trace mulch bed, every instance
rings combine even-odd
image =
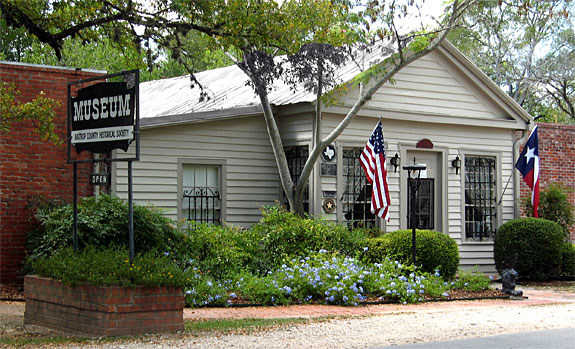
[[[425,301],[444,300],[475,299],[490,298],[502,298],[508,296],[499,289],[488,289],[490,290],[478,291],[452,290],[448,291],[449,296],[437,298],[425,297]],[[19,284],[0,284],[0,300],[7,301],[24,301],[23,285]],[[235,301],[234,299],[232,306],[240,306],[253,305],[253,302],[248,300],[244,300],[238,297]],[[369,298],[362,302],[368,304],[382,302],[382,300],[375,297]],[[545,283],[539,283],[539,285],[544,286],[548,285],[550,286],[557,285],[557,281]],[[567,285],[575,283],[572,281],[563,281]]]
[[[24,293],[23,284],[4,284],[0,283],[0,300],[7,301],[24,301]]]

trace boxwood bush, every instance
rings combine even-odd
[[[562,250],[562,259],[561,272],[561,276],[575,277],[575,244],[568,243],[564,243]]]
[[[517,253],[518,257],[514,269],[518,272],[519,278],[534,280],[543,280],[559,274],[560,269],[564,239],[564,232],[562,228],[558,223],[543,219],[535,218],[523,218],[509,221],[500,227],[495,237],[494,244],[494,256],[496,267],[499,272],[503,269],[505,260]]]
[[[128,246],[128,203],[115,196],[103,194],[97,199],[93,197],[83,198],[78,205],[78,242],[80,250],[89,245],[103,249],[112,246]],[[38,209],[36,216],[40,223],[38,227],[30,232],[28,238],[28,253],[30,261],[43,257],[47,257],[64,248],[73,245],[73,204],[68,204],[57,207],[47,207]],[[168,246],[181,240],[181,234],[177,232],[171,220],[163,216],[157,208],[134,205],[134,240],[136,252],[143,252],[156,249],[163,250]]]
[[[424,272],[434,273],[436,269],[439,269],[442,276],[447,279],[453,278],[457,272],[459,261],[459,254],[456,242],[446,234],[440,232],[427,230],[416,230],[416,263],[421,269]],[[380,262],[387,257],[398,260],[402,263],[411,263],[412,257],[412,230],[399,230],[390,233],[378,238],[368,239],[366,244],[369,249],[362,254],[362,259],[367,262],[375,263]]]

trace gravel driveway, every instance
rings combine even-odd
[[[360,348],[478,337],[554,328],[571,328],[575,332],[575,294],[563,294],[565,299],[549,298],[542,294],[536,300],[534,296],[527,301],[458,302],[444,303],[433,306],[429,304],[390,308],[383,313],[380,308],[371,315],[356,316],[303,325],[292,325],[284,328],[249,334],[215,335],[172,335],[152,336],[109,342],[86,343],[81,347],[150,348],[167,347],[208,348]],[[23,303],[10,305],[3,302],[0,307],[0,335],[6,335],[14,331],[39,331],[49,335],[55,332],[38,327],[23,326],[18,313],[23,313]]]
[[[458,308],[419,312],[403,312],[359,318],[334,320],[328,322],[294,326],[284,329],[245,335],[227,335],[219,337],[189,337],[185,338],[167,337],[161,341],[130,343],[123,343],[117,347],[130,348],[182,347],[191,348],[362,348],[376,346],[383,346],[488,336],[511,333],[556,328],[572,328],[575,332],[575,304],[560,304],[523,307],[508,306],[504,307]]]

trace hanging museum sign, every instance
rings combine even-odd
[[[134,137],[134,126],[136,91],[134,87],[128,88],[126,82],[102,82],[79,90],[76,98],[71,98],[70,113],[71,132],[70,136],[77,153],[87,150],[96,153],[106,153],[115,149],[122,149],[126,152]]]

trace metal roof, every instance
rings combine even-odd
[[[197,73],[195,78],[202,84],[210,99],[200,100],[200,88],[196,86],[192,88],[192,83],[189,75],[178,77],[144,82],[140,84],[140,113],[142,119],[173,117],[177,115],[182,116],[190,121],[197,119],[194,115],[202,115],[201,119],[206,119],[206,115],[217,116],[217,111],[232,110],[241,111],[248,107],[260,107],[260,101],[253,89],[246,83],[250,80],[237,65],[225,67]],[[270,104],[277,106],[316,101],[315,93],[306,92],[301,86],[294,91],[282,81],[278,79],[269,95]],[[354,62],[350,62],[338,70],[338,78],[340,82],[348,81],[360,71]],[[390,48],[382,46],[380,50],[375,49],[364,61],[372,63],[376,60],[381,60],[391,52]],[[158,121],[144,120],[145,124],[156,124]],[[185,121],[179,116],[180,123]]]

